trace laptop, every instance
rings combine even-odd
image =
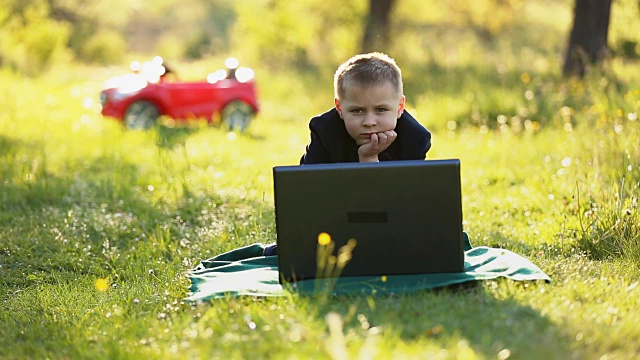
[[[351,239],[356,240],[350,259],[338,276],[366,276],[461,272],[464,268],[460,168],[459,159],[442,160],[411,160],[371,163],[344,163],[291,166],[277,166],[273,168],[274,194],[280,282],[285,283],[328,276],[318,271],[319,234],[328,234],[335,246],[334,254]],[[321,242],[327,240],[326,235],[322,235]]]

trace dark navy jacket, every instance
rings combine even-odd
[[[358,151],[358,146],[348,133],[345,126],[336,109],[332,109],[311,119],[309,125],[311,133],[311,139],[299,164],[359,162]],[[400,160],[424,160],[431,145],[431,133],[405,110],[398,120],[395,130],[398,136],[387,149],[378,155],[379,161]]]

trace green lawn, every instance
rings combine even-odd
[[[269,74],[261,84],[263,109],[247,135],[235,135],[204,126],[160,128],[147,132],[128,132],[99,116],[96,101],[100,82],[119,70],[83,68],[67,69],[31,80],[2,71],[0,78],[0,358],[74,359],[87,358],[306,358],[567,359],[625,359],[640,356],[640,237],[638,203],[640,172],[640,89],[637,81],[620,74],[640,73],[638,64],[616,64],[623,69],[609,73],[609,82],[596,77],[583,84],[565,82],[545,73],[523,73],[517,69],[491,80],[491,71],[423,69],[435,81],[408,101],[420,120],[435,132],[429,159],[461,158],[464,224],[473,244],[507,248],[532,260],[554,280],[550,284],[488,281],[468,290],[423,292],[405,296],[335,297],[232,298],[193,305],[183,302],[189,283],[185,273],[203,259],[243,245],[276,241],[271,167],[297,163],[308,139],[307,119],[330,104],[311,92],[312,82],[302,84],[303,91],[285,97],[290,74]]]

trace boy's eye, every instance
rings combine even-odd
[[[357,109],[352,109],[351,112],[354,113],[361,113],[364,111],[361,109],[355,108]]]
[[[377,108],[376,111],[379,112],[384,112],[388,110],[385,108],[379,107],[381,108]]]

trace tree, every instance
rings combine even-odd
[[[363,52],[380,51],[386,51],[389,44],[389,22],[390,16],[395,0],[369,0],[369,12],[366,21],[365,30],[362,47]]]
[[[605,59],[609,52],[608,45],[608,33],[610,18],[612,0],[575,0],[573,27],[570,36],[563,69],[564,76],[573,76],[584,77],[588,64],[600,65]]]

